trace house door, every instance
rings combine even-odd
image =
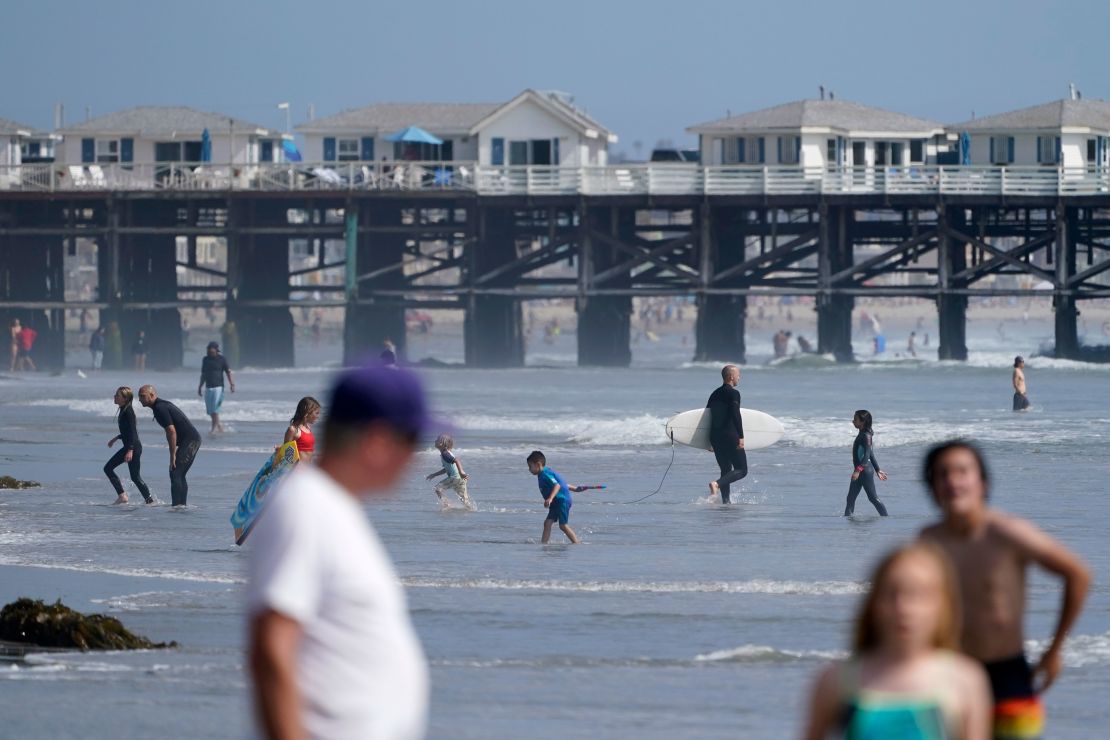
[[[532,159],[531,164],[540,165],[553,165],[551,140],[534,140],[531,142],[532,154]]]
[[[852,164],[856,166],[864,166],[866,163],[866,142],[860,141],[852,142]]]

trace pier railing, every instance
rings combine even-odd
[[[616,196],[654,195],[739,196],[827,194],[832,195],[910,195],[1055,196],[1110,195],[1110,168],[955,166],[899,166],[812,168],[797,166],[730,165],[704,166],[675,163],[625,164],[606,166],[489,166],[468,162],[330,162],[233,164],[191,163],[112,163],[65,165],[55,163],[0,166],[0,191],[62,192],[85,191],[409,191],[413,192],[454,191],[473,192],[486,196],[546,196],[569,195]]]

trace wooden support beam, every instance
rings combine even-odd
[[[947,225],[943,228],[949,236],[958,242],[969,243],[980,250],[994,255],[995,259],[985,261],[968,268],[953,276],[953,280],[966,280],[970,282],[980,279],[994,270],[994,266],[1006,263],[1015,267],[1022,273],[1036,275],[1050,282],[1055,282],[1055,275],[1020,259],[1020,257],[1053,241],[1057,235],[1055,230],[1040,237],[1033,241],[1008,251],[1000,249],[981,240],[967,235]]]
[[[938,229],[934,228],[922,233],[915,237],[903,242],[880,254],[835,273],[830,276],[830,284],[835,285],[851,278],[858,273],[867,272],[874,267],[883,263],[894,257],[904,254],[920,245],[938,237]]]
[[[651,249],[645,255],[631,258],[608,269],[594,276],[594,284],[602,283],[612,279],[647,261],[655,263],[655,258],[660,257],[681,247],[692,248],[691,242],[697,235],[688,233],[681,236],[663,242]],[[673,271],[673,266],[665,269]]]
[[[691,282],[697,283],[698,275],[697,270],[681,263],[673,263],[651,254],[651,250],[634,245],[630,245],[613,236],[597,230],[592,230],[591,235],[594,239],[610,245],[616,249],[637,258],[641,261],[649,261],[665,269],[684,273],[691,278]]]
[[[767,263],[777,261],[783,257],[792,257],[787,264],[798,261],[805,257],[795,257],[791,254],[801,246],[819,238],[819,229],[812,229],[784,244],[762,253],[758,256],[728,268],[712,276],[711,283],[718,283],[740,273],[752,270]],[[815,245],[805,256],[807,256],[817,249]]]

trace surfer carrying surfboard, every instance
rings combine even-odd
[[[740,379],[740,370],[735,364],[724,365],[721,371],[723,382],[709,397],[706,407],[711,415],[710,442],[722,476],[709,484],[710,495],[720,494],[722,503],[730,503],[730,485],[747,476],[748,470],[745,448],[743,424],[740,411],[741,395],[736,388]]]

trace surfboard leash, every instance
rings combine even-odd
[[[642,497],[632,501],[622,502],[622,504],[635,504],[653,496],[660,492],[672,466],[675,458],[675,444],[673,431],[668,434],[671,441],[671,458],[665,471],[658,487],[652,492]]]

